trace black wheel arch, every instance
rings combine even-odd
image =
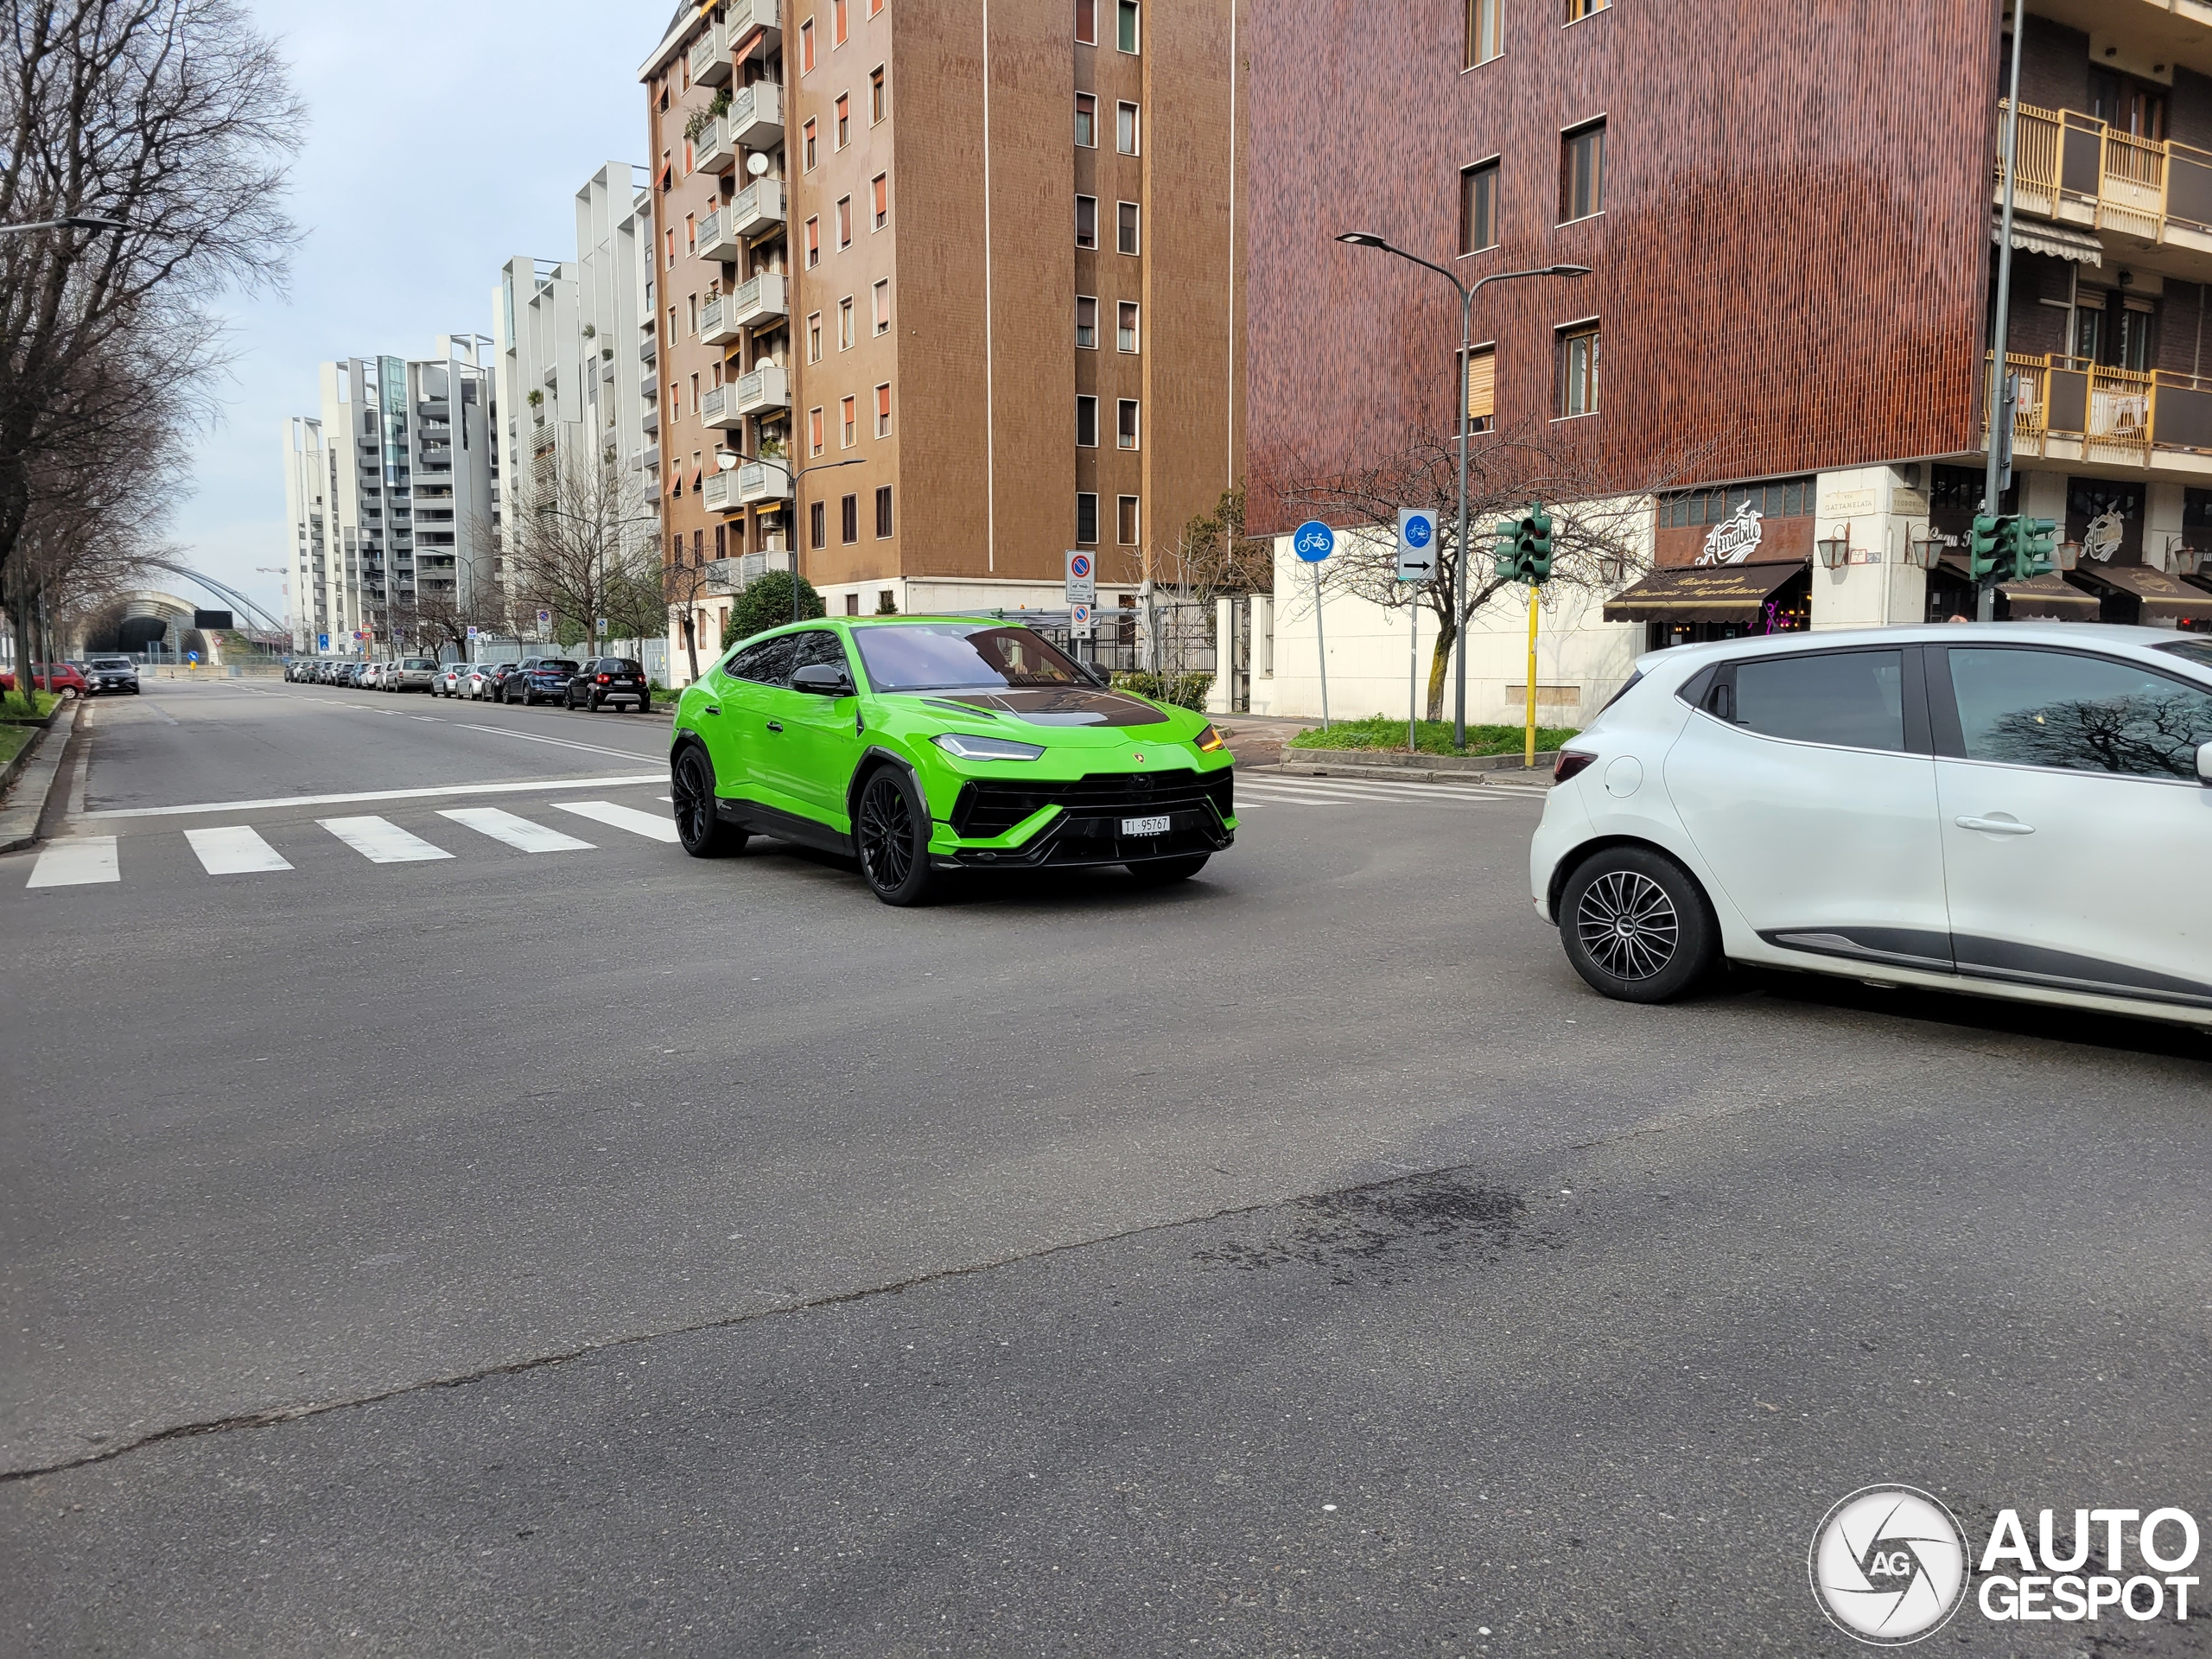
[[[849,823],[855,821],[860,794],[874,774],[887,766],[901,771],[910,779],[921,800],[926,815],[929,804],[927,792],[917,769],[907,758],[878,743],[871,743],[855,766],[845,792],[845,814]]]
[[[1643,837],[1617,835],[1598,837],[1579,845],[1556,865],[1548,882],[1547,908],[1555,924],[1559,919],[1560,906],[1564,889],[1577,870],[1595,855],[1615,848],[1630,848],[1662,858],[1680,869],[1712,913],[1712,900],[1701,880],[1672,851],[1657,842]]]

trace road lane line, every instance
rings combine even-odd
[[[449,859],[452,855],[378,817],[365,816],[323,819],[317,821],[327,830],[375,863],[386,863]]]
[[[524,851],[536,853],[593,849],[594,845],[495,807],[442,809],[438,815]]]
[[[652,759],[650,754],[556,738],[514,731],[505,728],[468,722],[453,721],[457,729],[501,736],[638,760]]]
[[[556,808],[665,842],[675,843],[679,836],[672,821],[607,801],[551,802]]]
[[[119,881],[116,837],[111,836],[70,838],[54,842],[42,850],[25,886],[31,888]]]
[[[614,787],[666,782],[665,771],[638,775],[619,775],[407,788],[390,790],[200,803],[156,807],[97,810],[81,815],[88,820],[108,820],[439,798],[485,793],[556,791],[581,787]]]
[[[294,868],[253,830],[245,825],[188,829],[185,836],[207,874],[213,875],[287,870]]]

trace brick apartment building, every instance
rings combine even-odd
[[[639,76],[646,92],[657,232],[652,316],[637,348],[655,360],[655,449],[666,558],[717,566],[702,648],[733,586],[792,556],[836,612],[1058,605],[1065,550],[1095,546],[1103,588],[1129,594],[1146,575],[1147,556],[1240,478],[1243,318],[1237,0],[1171,4],[1127,0],[727,0],[680,11]]]
[[[1590,265],[1590,276],[1506,282],[1478,295],[1467,416],[1478,435],[1534,432],[1578,450],[1605,488],[1649,495],[1652,575],[1588,617],[1588,678],[1616,677],[1646,645],[1765,628],[1915,620],[1972,607],[1971,590],[1945,553],[1980,499],[1985,379],[1996,281],[1995,170],[2013,11],[1998,0],[1936,0],[1914,7],[1792,7],[1725,0],[1329,0],[1319,8],[1259,10],[1247,34],[1251,136],[1249,424],[1255,527],[1282,531],[1278,488],[1415,427],[1451,435],[1459,302],[1436,276],[1333,236],[1369,230],[1471,278],[1563,262]],[[2212,615],[2193,549],[2212,549],[2212,381],[2203,323],[2212,255],[2212,8],[2199,0],[2028,0],[2009,359],[2023,377],[2011,509],[2060,520],[2079,565],[2011,594],[1999,613],[2175,624]]]

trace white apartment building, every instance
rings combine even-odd
[[[321,415],[288,421],[284,438],[288,511],[292,522],[295,649],[367,655],[372,646],[424,643],[421,611],[498,616],[501,471],[493,440],[497,404],[483,336],[440,336],[435,355],[416,359],[382,355],[325,362],[320,368]]]
[[[637,341],[652,312],[651,198],[644,168],[609,161],[575,192],[576,256],[557,263],[518,255],[506,262],[493,296],[495,359],[503,460],[516,501],[508,523],[535,508],[526,498],[546,496],[563,464],[612,460],[629,497],[624,517],[643,519],[656,511],[658,383],[650,345],[641,353]],[[658,545],[658,529],[640,521],[636,537],[648,546]]]

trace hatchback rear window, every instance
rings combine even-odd
[[[600,661],[598,671],[612,673],[638,673],[641,671],[639,664],[632,659],[607,658]]]
[[[539,671],[574,674],[579,665],[574,661],[551,659],[541,663],[538,666]]]
[[[435,659],[407,659],[404,666],[410,671],[435,670],[439,665]]]

